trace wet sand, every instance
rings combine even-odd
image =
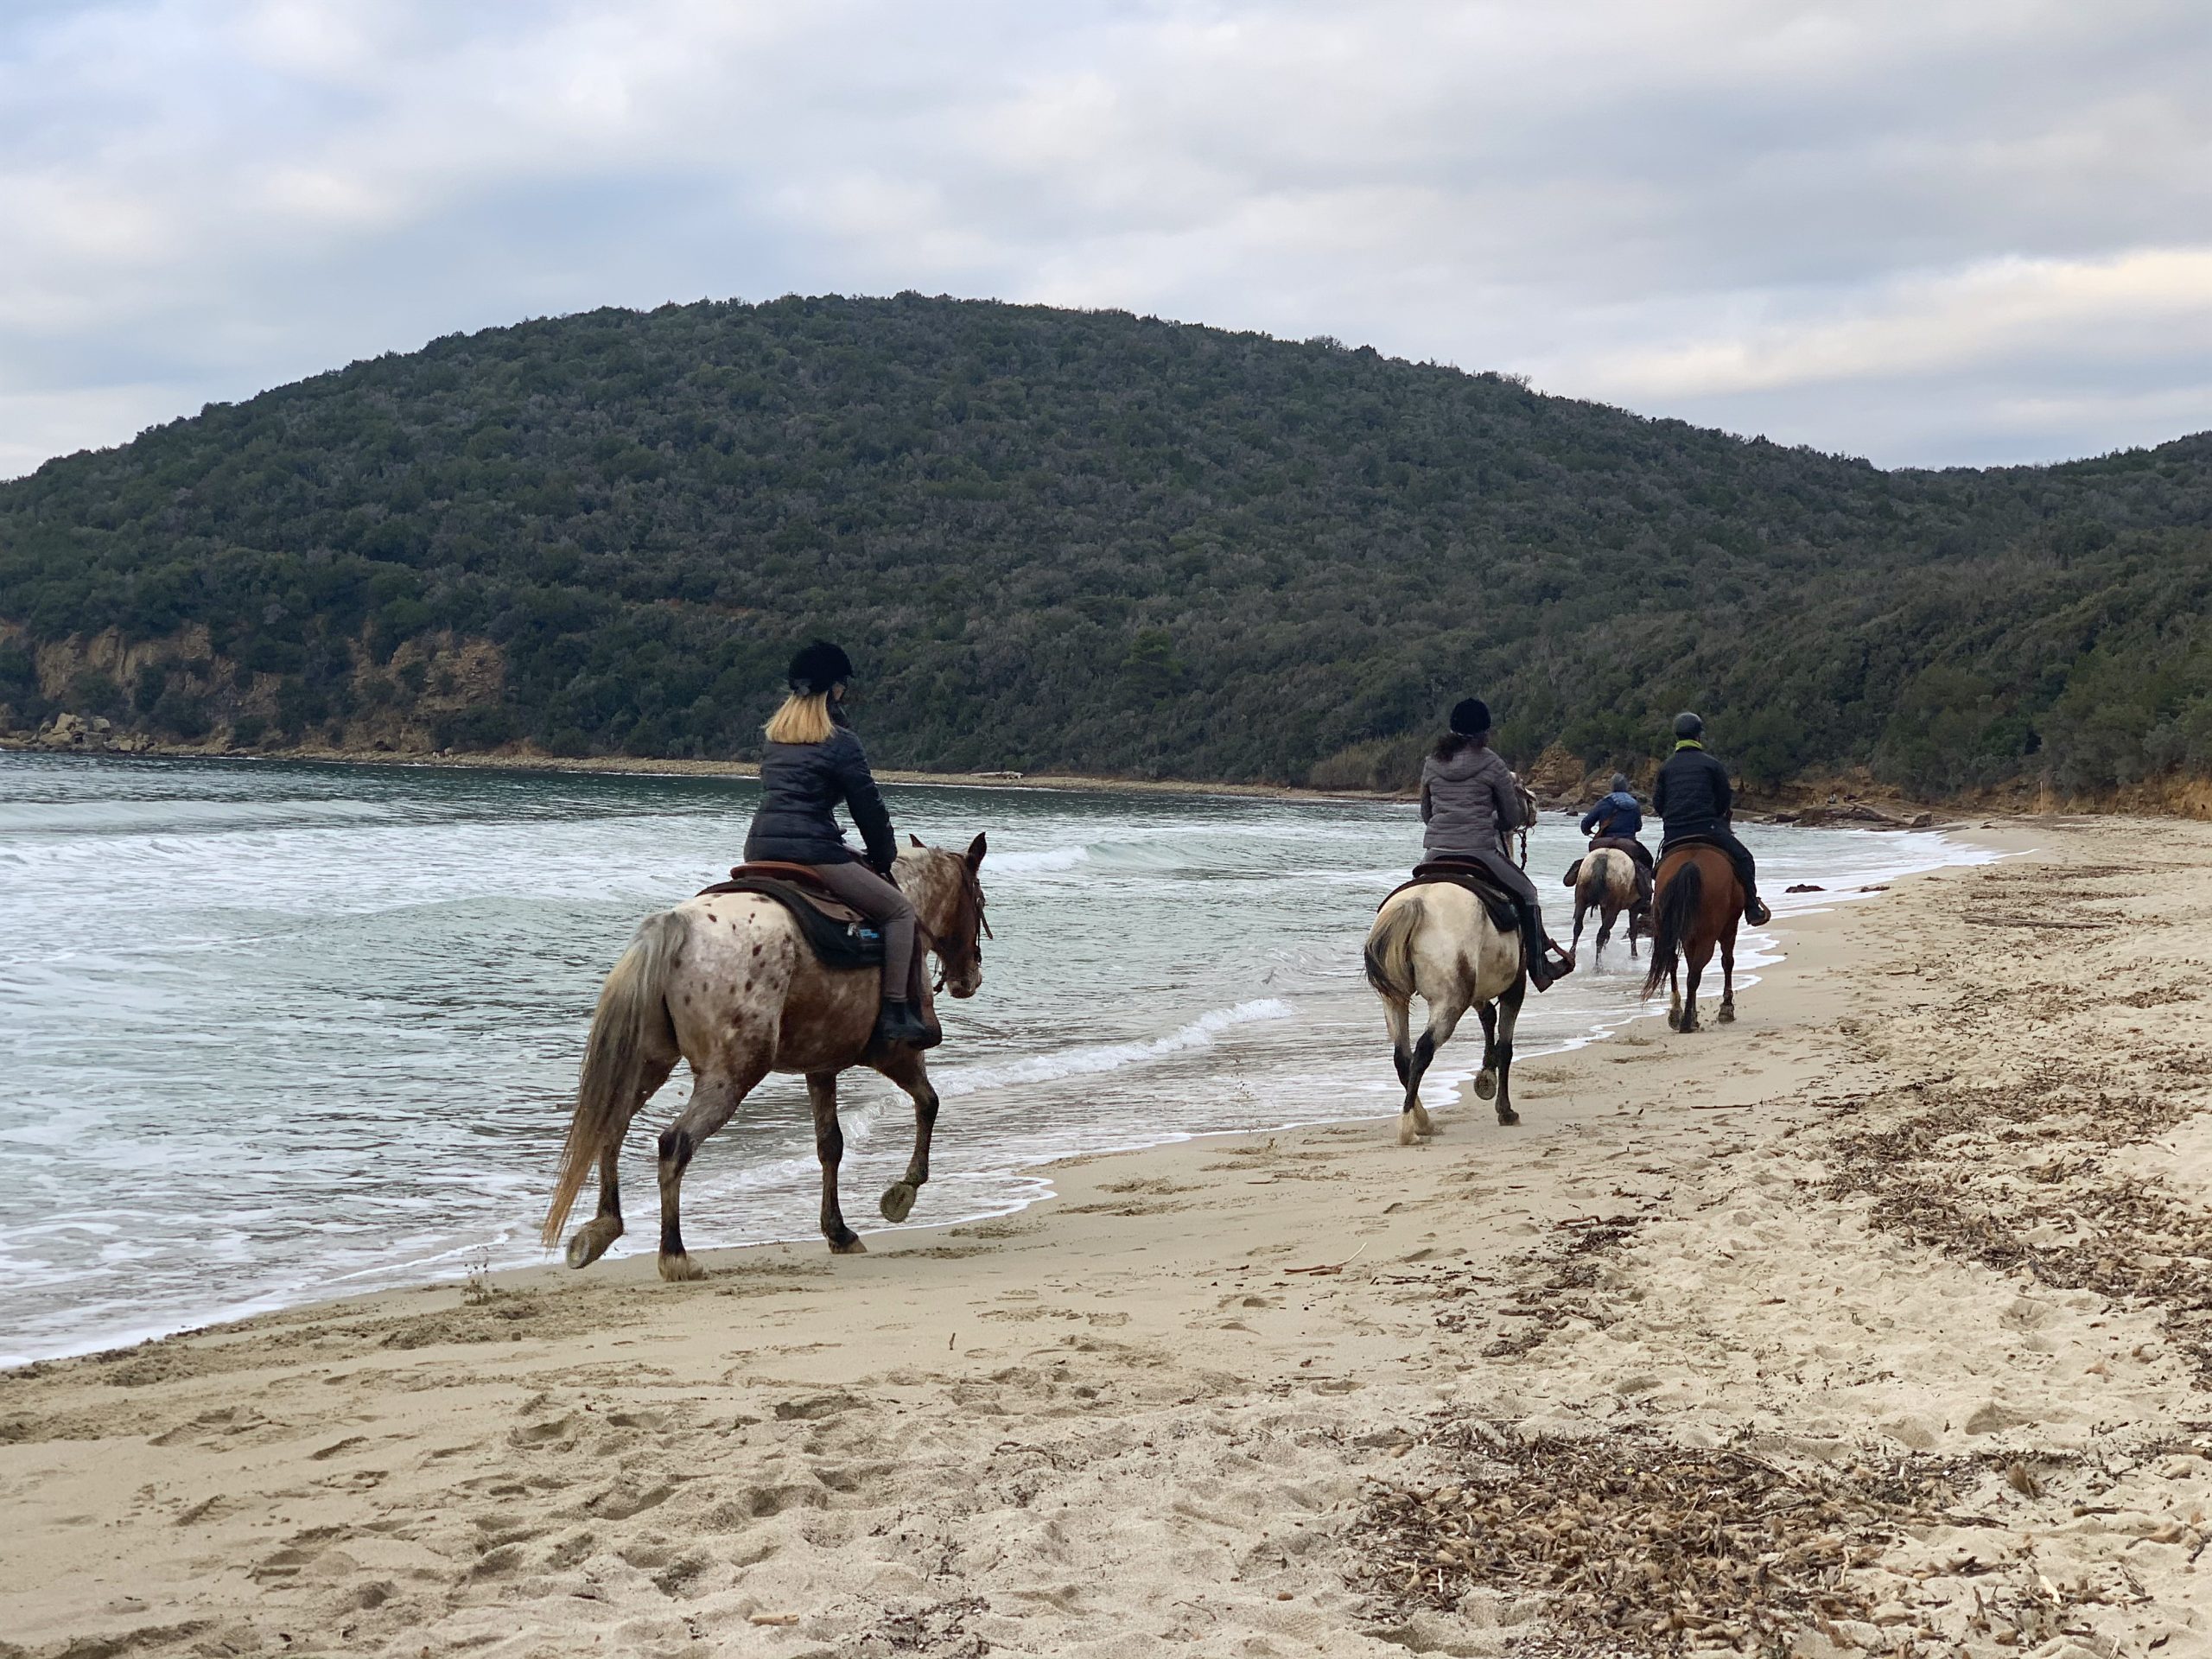
[[[1432,1145],[1400,1148],[1392,1121],[1202,1141],[1059,1169],[1057,1199],[998,1222],[877,1235],[861,1258],[795,1245],[709,1255],[709,1281],[663,1286],[645,1258],[330,1304],[0,1376],[0,1496],[8,1518],[0,1654],[809,1655],[1496,1654],[1517,1643],[1581,1651],[1608,1625],[1702,1645],[1783,1641],[1804,1651],[2212,1654],[2212,829],[2179,822],[2037,821],[1974,834],[2020,857],[1900,881],[1891,893],[1795,923],[1735,1024],[1676,1038],[1660,1024],[1516,1069],[1517,1129],[1471,1098],[1441,1111]]]

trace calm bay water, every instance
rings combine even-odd
[[[757,789],[738,780],[0,754],[0,1363],[86,1350],[293,1301],[530,1262],[594,997],[637,921],[718,878],[739,854]],[[1410,806],[900,785],[887,791],[899,831],[952,846],[988,830],[985,878],[996,936],[976,999],[940,1004],[948,1039],[931,1064],[946,1103],[917,1225],[1002,1211],[1047,1190],[1038,1166],[1058,1157],[1211,1132],[1395,1111],[1378,1005],[1359,979],[1359,946],[1375,905],[1420,849]],[[814,1234],[817,1179],[803,1084],[775,1077],[701,1154],[686,1185],[686,1236],[695,1248]],[[1979,854],[1933,835],[1751,829],[1784,938],[1792,880],[1843,890]],[[845,1079],[848,1214],[859,1226],[905,1162],[912,1109],[872,1073]],[[1529,1002],[1520,1028],[1522,1057],[1598,1037],[1639,1012],[1625,950]],[[1548,817],[1529,861],[1562,938],[1572,906],[1556,876],[1581,846],[1569,818]],[[1446,1049],[1427,1092],[1449,1102],[1479,1041]],[[663,1117],[688,1086],[681,1070],[652,1110]],[[652,1247],[642,1211],[620,1249]],[[630,1150],[639,1179],[651,1158],[642,1124]]]

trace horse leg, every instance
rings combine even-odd
[[[820,1228],[833,1254],[866,1254],[865,1243],[847,1225],[842,1214],[837,1190],[838,1172],[843,1151],[843,1139],[836,1108],[836,1072],[826,1071],[808,1073],[806,1079],[823,1182]]]
[[[917,1125],[916,1142],[905,1176],[885,1191],[880,1202],[880,1212],[887,1222],[902,1223],[911,1212],[919,1189],[929,1179],[929,1156],[940,1098],[928,1079],[922,1052],[902,1045],[874,1068],[907,1093],[915,1105]]]
[[[1403,1001],[1385,998],[1386,1027],[1391,1039],[1395,1069],[1402,1088],[1407,1085],[1411,1076],[1410,1007],[1410,999]]]
[[[1733,951],[1735,930],[1732,924],[1721,938],[1719,946],[1723,974],[1724,995],[1717,1014],[1717,1020],[1721,1023],[1732,1023],[1736,1018],[1732,986]]]
[[[1579,953],[1579,944],[1584,930],[1586,917],[1590,906],[1579,889],[1576,897],[1573,931],[1570,945],[1570,956]],[[1602,950],[1602,932],[1598,950]]]
[[[1483,1002],[1476,1008],[1484,1033],[1484,1050],[1482,1065],[1474,1084],[1475,1092],[1479,1098],[1489,1100],[1495,1097],[1497,1087],[1497,1014],[1495,1002]]]
[[[625,1117],[621,1134],[616,1135],[601,1156],[599,1167],[599,1201],[595,1217],[572,1234],[566,1247],[565,1258],[571,1268],[582,1268],[595,1261],[625,1232],[620,1208],[618,1163],[621,1142],[626,1135],[630,1118]],[[639,1090],[632,1106],[632,1116],[665,1083],[675,1065],[677,1057],[654,1055],[645,1060]]]
[[[1688,1033],[1699,1029],[1696,1004],[1697,994],[1704,963],[1694,954],[1685,952],[1687,962],[1687,994],[1684,999],[1681,1020],[1676,1028],[1679,1032]]]
[[[1503,1126],[1516,1125],[1521,1121],[1511,1103],[1510,1077],[1513,1055],[1513,1036],[1526,994],[1527,980],[1524,973],[1517,976],[1499,1000],[1496,1045],[1497,1089],[1495,1105],[1497,1123]]]
[[[1593,948],[1592,968],[1597,969],[1602,965],[1602,954],[1616,920],[1618,911],[1608,898],[1600,907],[1600,925]]]
[[[1466,1008],[1466,1003],[1432,1003],[1429,1024],[1415,1045],[1409,1066],[1399,1137],[1400,1145],[1412,1145],[1421,1137],[1433,1134],[1433,1126],[1418,1093],[1421,1083],[1438,1049],[1448,1040]]]
[[[747,1061],[741,1069],[696,1076],[691,1098],[674,1122],[658,1139],[658,1173],[661,1204],[661,1229],[658,1271],[665,1281],[678,1281],[705,1278],[707,1271],[691,1261],[683,1243],[680,1225],[680,1188],[683,1173],[699,1145],[734,1115],[746,1095],[767,1074],[766,1058]]]

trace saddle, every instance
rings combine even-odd
[[[1484,905],[1493,925],[1510,936],[1517,937],[1520,931],[1519,910],[1514,896],[1481,863],[1469,860],[1440,859],[1416,865],[1410,879],[1392,890],[1382,903],[1410,887],[1439,883],[1458,886],[1477,897]]]
[[[702,889],[697,897],[728,893],[756,894],[777,900],[791,913],[803,937],[824,967],[834,969],[881,968],[885,944],[876,925],[823,886],[810,866],[762,860],[734,867],[728,880]]]
[[[1699,846],[1711,847],[1726,855],[1728,849],[1713,836],[1703,834],[1686,834],[1664,842],[1658,856],[1662,858],[1679,849]]]

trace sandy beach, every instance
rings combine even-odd
[[[710,1255],[708,1281],[664,1286],[647,1256],[323,1306],[0,1376],[0,1654],[795,1655],[1471,1655],[1784,1646],[1801,1651],[2202,1656],[2212,1646],[2212,1121],[2205,963],[2212,957],[2212,828],[2177,821],[2038,819],[1966,834],[2013,857],[1924,877],[1793,925],[1736,1024],[1675,1038],[1655,1018],[1614,1039],[1516,1068],[1517,1129],[1471,1098],[1442,1113],[1433,1146],[1400,1148],[1390,1122],[1206,1140],[1059,1168],[1056,1198],[998,1222],[876,1234],[860,1258],[799,1244]]]

